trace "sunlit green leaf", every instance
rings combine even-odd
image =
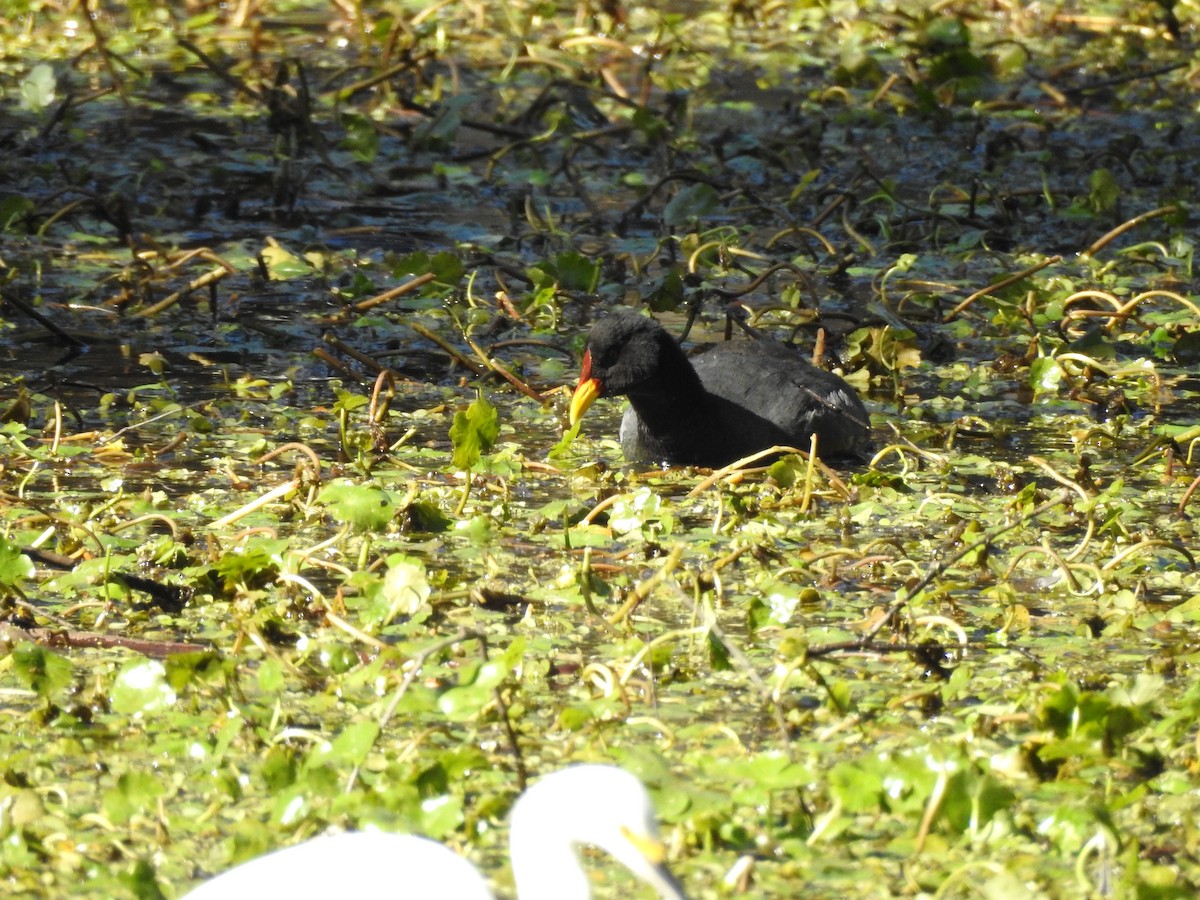
[[[318,501],[329,509],[330,514],[338,521],[348,524],[360,531],[384,531],[397,512],[396,502],[390,493],[368,484],[359,484],[346,480],[340,480],[327,485],[318,496]]]
[[[478,461],[482,453],[490,451],[499,433],[499,416],[496,409],[481,394],[465,410],[460,410],[455,413],[449,435],[454,448],[453,463],[458,470],[470,470]]]
[[[622,495],[612,503],[609,521],[609,527],[618,534],[649,531],[669,534],[673,528],[673,518],[663,498],[649,488],[644,487],[632,494]]]
[[[165,666],[156,660],[133,660],[123,666],[114,681],[110,693],[113,711],[136,717],[152,715],[170,707],[176,702],[176,693],[167,680]]]
[[[708,640],[709,662],[714,671],[729,671],[732,667],[728,648],[721,639],[710,631],[707,636]]]
[[[228,552],[223,553],[213,565],[213,570],[229,585],[237,585],[252,586],[264,581],[273,579],[283,564],[282,554],[288,549],[288,540],[255,536]]]
[[[104,794],[104,811],[111,822],[118,824],[126,823],[134,814],[152,809],[158,798],[165,794],[165,788],[153,773],[145,771],[135,771],[121,774],[118,778],[115,786]]]
[[[13,649],[11,656],[13,671],[20,682],[43,698],[47,698],[67,687],[71,683],[72,673],[71,664],[69,660],[42,646],[23,641]]]
[[[438,708],[451,720],[462,721],[476,716],[486,707],[494,702],[494,690],[511,674],[512,661],[507,655],[503,658],[492,659],[472,670],[464,673],[464,682],[442,694],[438,701]]]
[[[311,265],[293,254],[276,242],[271,241],[259,251],[272,280],[286,281],[291,279],[309,277],[314,273]]]
[[[373,721],[363,721],[348,725],[336,736],[332,742],[313,754],[311,761],[322,765],[333,764],[357,765],[362,763],[373,746],[380,733],[379,724]]]
[[[1056,392],[1063,379],[1063,373],[1061,367],[1053,358],[1041,357],[1031,362],[1029,381],[1030,385],[1037,393]]]
[[[22,552],[21,547],[0,535],[0,594],[7,588],[17,586],[22,582],[33,577],[34,573],[34,566],[32,560]]]
[[[1093,211],[1099,214],[1106,214],[1115,210],[1120,199],[1121,189],[1112,171],[1106,168],[1101,168],[1093,171],[1089,177],[1089,203]]]
[[[411,557],[389,558],[387,572],[382,585],[382,598],[388,607],[388,613],[382,620],[384,624],[396,616],[412,616],[429,598],[433,590],[427,579],[425,567],[421,560]]]

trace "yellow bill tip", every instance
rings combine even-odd
[[[633,845],[644,859],[653,866],[658,867],[665,864],[667,852],[666,846],[656,837],[636,832],[623,824],[620,829],[626,840]]]
[[[601,394],[601,387],[599,381],[594,378],[588,378],[580,381],[572,396],[569,407],[569,422],[572,427],[576,425],[586,411]]]

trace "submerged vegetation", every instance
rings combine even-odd
[[[1200,316],[1193,269],[1200,174],[1196,0],[1035,4],[1009,2],[581,3],[58,3],[21,0],[0,6],[0,662],[0,882],[9,896],[169,897],[249,856],[335,828],[409,829],[449,843],[511,894],[503,821],[525,780],[575,761],[615,761],[653,789],[675,871],[693,896],[1192,897],[1200,890],[1199,575],[1196,570]],[[576,435],[562,433],[586,326],[613,305],[647,306],[690,341],[720,340],[733,301],[752,327],[795,341],[856,386],[873,417],[874,458],[836,470],[802,455],[721,471],[626,467],[615,440],[620,404],[600,400]],[[627,875],[595,871],[598,896],[629,896]]]

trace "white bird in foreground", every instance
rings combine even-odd
[[[593,845],[608,852],[666,900],[685,900],[684,891],[663,863],[664,848],[658,838],[654,810],[646,789],[635,776],[615,766],[587,764],[569,767],[542,778],[519,797],[510,815],[510,850],[513,875],[519,900],[584,900],[590,896],[589,882],[576,853],[577,845]],[[490,900],[494,897],[484,877],[469,862],[437,842],[414,835],[371,832],[349,832],[315,839],[253,859],[212,879],[186,895],[186,900],[260,900],[276,896],[296,900],[347,897],[359,900],[380,897],[438,900]]]

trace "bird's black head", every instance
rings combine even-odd
[[[584,372],[599,381],[602,395],[613,396],[626,394],[655,377],[664,363],[681,354],[678,345],[658,322],[630,311],[616,311],[596,323],[589,336],[585,369],[590,362],[590,372]]]
[[[590,332],[579,381],[570,403],[570,421],[574,425],[597,397],[628,395],[637,403],[643,399],[659,402],[685,397],[688,391],[700,390],[700,382],[678,343],[658,322],[629,310],[618,310],[597,321]]]

